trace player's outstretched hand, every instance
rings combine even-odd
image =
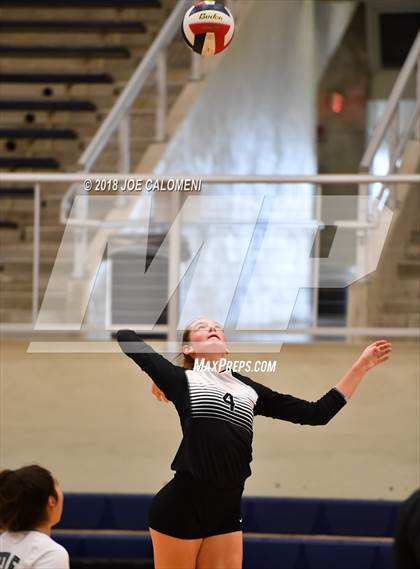
[[[379,364],[384,362],[389,359],[392,349],[392,345],[386,340],[378,340],[367,347],[360,356],[359,361],[364,367],[367,371]]]
[[[151,389],[153,394],[158,400],[162,402],[162,401],[167,403],[168,401],[163,392],[163,391],[158,388],[155,383],[152,383],[152,389]]]

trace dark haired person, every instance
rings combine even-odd
[[[131,330],[120,330],[116,335],[122,350],[140,366],[155,382],[154,393],[160,399],[164,397],[175,405],[181,421],[183,439],[171,466],[175,473],[174,478],[160,490],[154,499],[149,514],[149,528],[153,544],[155,569],[240,569],[242,565],[242,524],[240,504],[246,478],[251,475],[250,464],[252,456],[253,416],[260,415],[306,425],[326,425],[347,402],[368,370],[388,359],[392,346],[385,340],[377,341],[366,348],[354,364],[338,383],[316,402],[311,402],[276,392],[238,373],[219,369],[218,366],[228,351],[225,337],[221,326],[209,319],[193,320],[184,333],[182,351],[184,358],[183,367],[174,365],[156,352]],[[196,360],[212,364],[201,369],[193,367]]]
[[[37,465],[31,465],[15,470],[3,470],[0,475],[0,569],[69,569],[69,557],[67,551],[50,537],[52,527],[60,521],[63,505],[63,494],[58,484],[48,470]]]
[[[394,559],[395,569],[420,569],[420,487],[402,502],[398,511],[395,537],[394,548]]]

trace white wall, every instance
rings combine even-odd
[[[158,403],[150,393],[150,381],[115,345],[116,353],[90,354],[31,354],[26,352],[28,343],[21,341],[3,342],[0,382],[1,403],[0,456],[1,467],[16,467],[35,462],[50,468],[61,482],[65,491],[156,492],[172,475],[169,467],[181,438],[181,428],[173,405]],[[313,427],[296,425],[261,417],[255,419],[253,475],[246,484],[246,493],[263,495],[402,499],[420,484],[420,432],[419,345],[397,342],[391,360],[368,374],[351,400],[327,426]],[[255,379],[279,391],[315,401],[336,383],[360,352],[362,346],[338,344],[285,345],[279,354],[263,354],[268,358],[277,358],[276,374],[249,374]]]

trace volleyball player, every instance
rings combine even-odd
[[[393,552],[395,569],[420,569],[420,487],[405,500],[401,504],[398,511]]]
[[[368,370],[388,359],[392,346],[383,339],[368,346],[350,369],[337,384],[315,403],[276,392],[238,373],[226,370],[208,369],[201,371],[193,369],[196,358],[215,366],[227,353],[226,339],[220,325],[208,319],[199,319],[192,322],[184,333],[182,350],[184,357],[184,367],[174,365],[156,352],[131,330],[119,330],[117,337],[122,350],[149,375],[156,385],[154,392],[160,399],[165,398],[175,405],[181,421],[183,438],[171,466],[175,473],[174,478],[160,490],[153,500],[149,514],[149,529],[153,543],[155,569],[240,569],[242,565],[242,523],[240,505],[245,479],[251,475],[253,418],[256,414],[306,425],[323,425],[329,422],[347,402]]]
[[[0,533],[0,569],[69,569],[69,557],[67,551],[50,537],[52,527],[60,521],[63,504],[63,495],[58,483],[54,479],[49,471],[37,465],[33,465],[14,470],[3,470],[0,474]]]

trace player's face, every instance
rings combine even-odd
[[[193,348],[196,353],[208,353],[210,352],[224,354],[227,352],[227,342],[221,325],[213,320],[203,319],[195,320],[190,327],[189,343]]]

